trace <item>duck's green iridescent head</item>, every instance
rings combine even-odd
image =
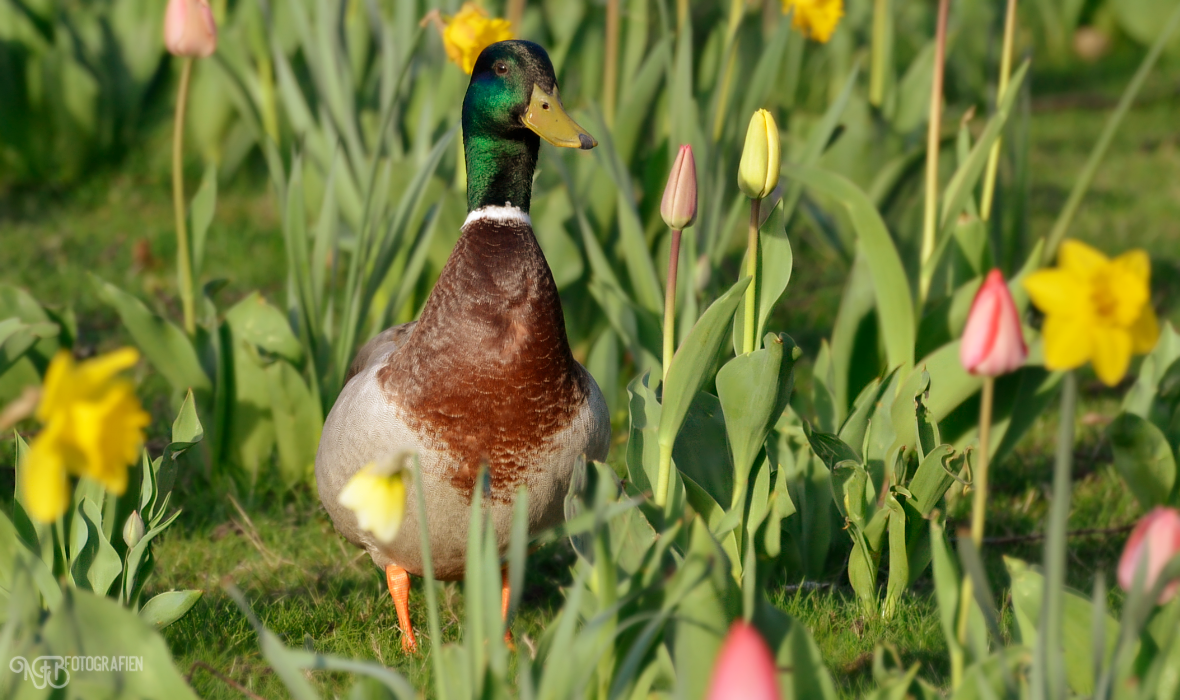
[[[589,149],[598,142],[570,118],[561,104],[552,63],[544,49],[531,41],[511,40],[489,45],[477,59],[463,105],[462,119],[467,170],[469,211],[490,205],[504,206],[509,203],[527,212],[530,206],[532,181],[541,138],[556,146]]]

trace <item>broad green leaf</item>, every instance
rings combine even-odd
[[[157,631],[131,611],[124,608],[114,601],[80,589],[66,589],[61,605],[52,613],[41,629],[39,643],[25,652],[25,656],[80,656],[98,653],[108,657],[136,658],[142,662],[138,670],[71,671],[68,689],[71,697],[90,698],[124,697],[147,698],[158,700],[196,698],[175,665],[167,644]]]
[[[913,497],[912,502],[923,517],[928,516],[940,501],[955,479],[946,466],[947,460],[955,454],[951,445],[941,444],[924,456],[907,487]]]
[[[1124,412],[1118,416],[1109,428],[1109,433],[1115,464],[1127,485],[1145,510],[1162,505],[1169,505],[1177,479],[1177,468],[1174,451],[1162,432],[1151,422],[1135,414]]]
[[[178,327],[148,310],[139,300],[116,287],[92,275],[92,279],[102,299],[115,309],[136,344],[148,360],[169,383],[175,392],[183,392],[189,388],[197,392],[209,392],[212,388],[210,380],[202,367],[192,343]]]
[[[733,358],[719,370],[716,379],[718,395],[724,414],[728,442],[733,455],[735,496],[744,495],[749,474],[770,430],[780,417],[790,395],[793,376],[793,365],[800,352],[789,338],[776,335],[767,335],[763,349]],[[736,507],[738,503],[731,503],[729,507]]]
[[[756,338],[762,338],[765,334],[767,321],[788,286],[791,277],[793,264],[793,255],[790,242],[785,233],[785,223],[782,216],[782,206],[780,202],[776,207],[770,223],[759,235],[760,241],[758,285],[757,293],[758,305],[758,313],[756,329]],[[735,315],[733,331],[735,354],[740,354],[741,340],[744,336],[745,302],[744,296]],[[746,263],[744,258],[740,269],[746,270]]]
[[[691,480],[714,500],[723,509],[729,507],[736,495],[732,457],[727,445],[726,418],[719,398],[705,391],[700,391],[691,404],[673,449],[673,460],[680,473]],[[653,468],[658,466],[658,449],[654,456]]]
[[[693,399],[709,378],[709,372],[716,360],[741,297],[750,280],[744,277],[709,307],[694,326],[673,358],[664,391],[658,438],[659,444],[668,448],[672,447]]]
[[[1063,596],[1063,638],[1066,679],[1073,692],[1086,696],[1093,694],[1095,681],[1091,644],[1092,619],[1091,602],[1077,591],[1066,588],[1059,593]],[[1044,581],[1041,573],[1018,559],[1004,557],[1011,580],[1012,605],[1017,614],[1021,643],[1030,648],[1035,646],[1044,593]],[[1119,622],[1108,615],[1105,622],[1106,656],[1108,663],[1119,637]]]
[[[806,187],[818,191],[839,201],[848,211],[870,270],[876,295],[876,306],[881,333],[884,340],[888,362],[891,369],[900,367],[904,376],[913,365],[915,332],[914,302],[904,268],[889,232],[872,202],[855,184],[840,175],[815,167],[787,165],[782,169],[786,175],[804,183]]]
[[[185,615],[195,604],[202,595],[202,590],[175,590],[158,594],[149,600],[139,612],[140,618],[157,629],[161,629],[171,624]]]
[[[315,456],[323,423],[320,406],[301,375],[292,365],[282,359],[271,364],[265,369],[270,393],[271,407],[279,456],[279,463],[284,480],[288,486],[309,480],[314,470]]]

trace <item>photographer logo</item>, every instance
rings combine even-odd
[[[35,688],[40,690],[50,687],[57,689],[63,688],[69,683],[71,672],[137,672],[143,670],[143,658],[138,656],[40,656],[30,662],[24,657],[18,656],[11,660],[9,666],[13,673],[23,674],[25,682],[32,682]]]

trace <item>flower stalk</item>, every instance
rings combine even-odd
[[[605,49],[603,95],[604,118],[608,128],[613,128],[616,108],[618,69],[619,35],[620,31],[619,0],[607,0],[606,15]]]
[[[919,309],[923,306],[928,295],[933,273],[929,263],[935,249],[937,230],[937,210],[939,190],[939,160],[941,136],[941,124],[949,0],[939,0],[936,34],[935,60],[930,101],[928,126],[923,233],[920,251]]]
[[[763,108],[755,112],[750,121],[739,166],[738,182],[740,190],[751,200],[751,212],[748,234],[747,275],[752,279],[745,293],[745,306],[743,342],[743,353],[753,352],[756,340],[756,318],[758,258],[758,233],[760,225],[760,202],[773,191],[779,180],[781,149],[777,125],[771,113]]]
[[[1006,95],[1010,78],[1016,20],[1017,0],[1008,0],[1002,48],[1000,72],[996,100],[998,105]],[[980,215],[983,221],[989,221],[993,206],[999,160],[1002,142],[1002,136],[996,138],[990,151],[983,182],[983,190],[981,198]]]
[[[743,353],[748,354],[755,350],[756,336],[756,313],[758,274],[759,227],[761,199],[752,199],[750,209],[750,220],[748,230],[747,273],[751,281],[745,293],[745,309],[743,333]]]
[[[191,253],[187,224],[183,167],[184,129],[193,62],[193,57],[185,57],[183,60],[175,114],[172,161],[173,201],[176,225],[178,281],[182,307],[184,329],[191,337],[195,332],[195,310]]]

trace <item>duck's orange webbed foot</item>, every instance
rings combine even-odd
[[[503,567],[502,572],[502,618],[505,623],[505,629],[504,640],[510,649],[515,650],[514,640],[510,629],[508,626],[508,618],[511,593],[509,575],[507,567]]]
[[[399,621],[403,634],[401,641],[403,650],[407,653],[415,653],[418,649],[409,613],[408,603],[410,588],[410,580],[408,572],[403,568],[391,564],[386,567],[387,584],[394,602]]]

